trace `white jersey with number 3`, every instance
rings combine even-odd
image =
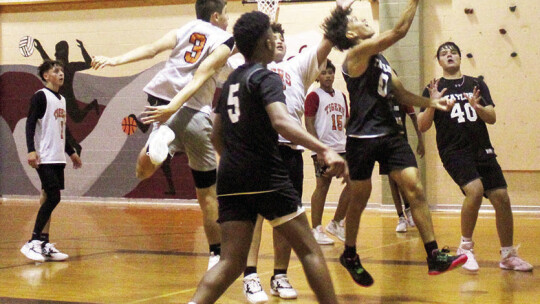
[[[36,151],[40,159],[40,163],[45,164],[66,163],[65,150],[66,109],[66,101],[64,97],[60,95],[60,99],[48,89],[45,88],[40,90],[45,93],[46,101],[46,110],[43,117],[37,121],[34,139]]]
[[[228,40],[232,35],[220,28],[202,20],[198,19],[190,22],[176,31],[177,43],[165,64],[165,67],[148,83],[144,89],[145,92],[156,97],[169,101],[173,99],[179,91],[185,87],[192,79],[195,72],[204,59],[219,46]],[[184,106],[210,114],[213,97],[216,85],[215,79],[210,79],[198,90],[196,94],[185,103]]]

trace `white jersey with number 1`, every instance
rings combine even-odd
[[[64,97],[59,94],[60,98],[47,89],[45,88],[40,90],[45,93],[46,101],[46,110],[43,117],[37,121],[36,128],[36,132],[34,137],[35,141],[35,148],[42,164],[47,164],[66,163],[65,150],[66,111],[66,101]]]
[[[219,46],[228,40],[232,36],[221,28],[199,19],[190,22],[177,30],[177,43],[165,64],[165,67],[148,83],[144,89],[145,92],[156,97],[169,101],[173,99],[179,91],[185,87],[192,79],[195,72],[205,58]],[[216,86],[216,82],[213,78],[205,82],[205,83],[198,92],[183,105],[185,106],[209,114],[211,113],[211,105]]]

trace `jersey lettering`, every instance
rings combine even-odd
[[[468,103],[463,104],[463,111],[460,103],[455,103],[451,111],[450,116],[452,118],[457,118],[458,123],[463,123],[467,121],[473,122],[477,120],[478,117],[476,112],[472,106]]]
[[[227,100],[227,111],[229,118],[233,124],[239,121],[240,112],[239,103],[239,99],[237,95],[237,94],[239,90],[240,83],[235,83],[237,84],[231,84],[229,88],[229,92]]]
[[[186,52],[184,58],[187,63],[192,63],[192,64],[196,63],[200,56],[205,45],[206,41],[206,36],[203,34],[197,33],[193,33],[191,36],[189,42],[194,45],[193,46],[191,50]]]
[[[271,70],[278,74],[280,77],[284,85],[284,89],[286,89],[286,86],[290,86],[292,85],[291,78],[290,74],[289,74],[281,69],[277,68],[272,68]]]

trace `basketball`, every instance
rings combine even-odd
[[[137,125],[134,118],[130,116],[126,116],[128,117],[124,117],[122,121],[122,131],[128,135],[132,135],[137,129]]]
[[[22,55],[22,56],[27,57],[31,56],[33,54],[34,48],[34,40],[32,37],[28,36],[25,36],[21,38],[19,42],[19,49]]]

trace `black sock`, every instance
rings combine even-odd
[[[344,257],[347,258],[353,258],[355,257],[357,253],[356,250],[356,246],[351,246],[345,245],[344,253]]]
[[[428,256],[430,259],[432,256],[432,252],[437,249],[438,249],[438,245],[436,241],[435,240],[424,244],[425,249]]]
[[[248,268],[247,266],[244,272],[244,277],[245,277],[251,274],[256,273],[257,273],[257,267],[248,266]]]
[[[41,235],[39,239],[45,243],[49,243],[49,234],[47,233],[41,233]]]
[[[209,251],[215,255],[220,255],[221,245],[220,243],[216,243],[218,244],[213,244],[209,246]]]
[[[30,241],[36,240],[40,240],[40,234],[35,232],[33,232]]]
[[[404,217],[404,215],[403,211],[402,211],[398,213],[398,217]]]
[[[274,275],[273,277],[277,276],[275,275],[283,274],[287,274],[287,269],[274,269]]]
[[[405,209],[410,209],[410,204],[408,202],[404,202],[404,205]]]

